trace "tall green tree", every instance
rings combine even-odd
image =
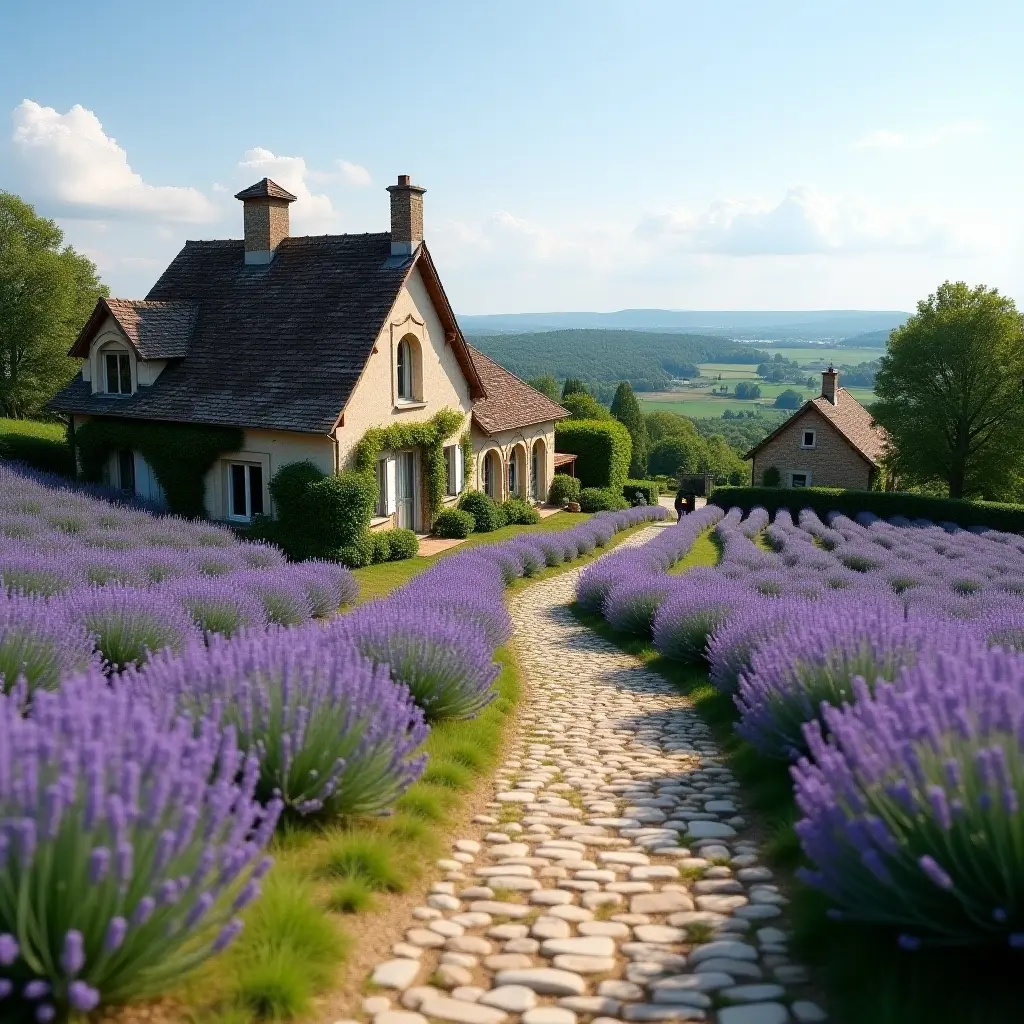
[[[650,447],[646,424],[638,402],[629,382],[623,381],[617,387],[611,406],[611,414],[625,426],[629,432],[632,442],[632,451],[630,469],[630,478],[643,479],[648,475],[647,462]]]
[[[565,380],[562,390],[561,396],[563,399],[572,394],[579,393],[589,393],[583,380],[570,377]]]
[[[532,378],[527,383],[532,387],[546,396],[553,401],[558,402],[560,397],[560,392],[557,380],[552,376],[548,374]]]
[[[80,364],[66,355],[76,335],[92,311],[98,298],[108,292],[99,280],[95,264],[69,246],[63,246],[63,233],[54,221],[37,216],[33,207],[12,194],[0,191],[0,410],[6,416],[20,418],[37,413],[45,402],[74,376]]]
[[[597,401],[590,393],[584,391],[571,393],[561,400],[561,405],[570,412],[572,419],[602,420],[611,418],[608,410]]]
[[[944,482],[950,497],[996,496],[1004,492],[1019,472],[1024,455],[1024,319],[1012,300],[992,288],[947,282],[917,305],[917,313],[892,333],[876,379],[877,400],[871,412],[892,438],[888,466],[902,480],[913,483]]]

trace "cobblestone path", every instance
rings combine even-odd
[[[576,622],[569,609],[579,569],[535,584],[514,598],[515,645],[526,691],[518,712],[519,735],[495,779],[495,800],[476,821],[477,837],[454,841],[452,858],[438,862],[442,875],[389,962],[379,965],[371,978],[381,991],[364,1000],[364,1012],[377,1024],[426,1024],[427,1020],[471,1024],[551,1024],[704,1021],[720,1024],[809,1024],[827,1019],[819,1007],[801,996],[806,971],[787,956],[787,935],[778,923],[785,902],[745,833],[735,780],[720,762],[707,727],[664,679]],[[648,527],[621,545],[640,545],[661,527]]]

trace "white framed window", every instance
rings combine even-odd
[[[128,352],[115,350],[103,352],[104,383],[106,393],[114,395],[132,395],[131,361]]]
[[[804,429],[801,433],[801,443],[800,447],[803,449],[814,449],[816,446],[816,431],[812,429]]]
[[[413,354],[410,342],[406,339],[402,339],[398,344],[396,369],[397,375],[397,393],[399,401],[413,401]]]
[[[396,461],[393,455],[380,458],[377,463],[377,473],[378,501],[376,511],[377,517],[386,517],[396,514],[397,470]]]
[[[254,516],[263,514],[265,510],[264,493],[264,479],[263,468],[261,464],[230,462],[227,467],[228,471],[228,518],[238,521],[251,521]]]
[[[809,487],[811,482],[811,473],[804,471],[790,471],[790,486],[793,488]]]
[[[463,451],[461,445],[446,446],[444,450],[446,469],[446,496],[457,496],[462,493],[464,486],[464,474]]]

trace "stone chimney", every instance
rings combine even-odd
[[[822,386],[821,395],[833,405],[837,405],[838,375],[838,371],[830,364],[826,370],[822,372]]]
[[[391,255],[410,255],[414,253],[423,239],[423,195],[426,189],[411,184],[410,175],[399,175],[396,185],[388,186],[387,190],[390,194],[391,216]]]
[[[245,256],[245,264],[270,264],[280,242],[289,235],[289,204],[297,198],[268,178],[262,180],[236,194],[235,198],[243,201]]]

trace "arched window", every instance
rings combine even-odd
[[[413,401],[413,354],[410,342],[406,339],[402,339],[399,343],[397,351],[397,394],[400,401]]]

